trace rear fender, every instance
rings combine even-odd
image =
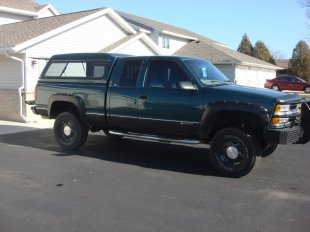
[[[79,97],[74,95],[64,94],[55,94],[50,97],[48,104],[48,117],[51,118],[54,109],[52,108],[54,103],[58,102],[69,103],[73,105],[79,114],[80,119],[84,121],[86,120],[85,112],[85,108],[83,100]]]

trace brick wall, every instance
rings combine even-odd
[[[16,121],[20,122],[23,121],[21,117],[19,116],[20,112],[19,107],[20,103],[19,102],[18,91],[16,90],[0,90],[0,120]]]

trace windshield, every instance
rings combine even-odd
[[[201,60],[197,60],[191,59],[193,60],[184,60],[185,63],[188,67],[194,76],[203,84],[207,86],[214,85],[232,84],[228,78],[220,71],[213,65],[207,61]]]
[[[307,82],[305,80],[298,77],[294,77],[300,81],[298,82]]]

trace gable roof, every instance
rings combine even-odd
[[[141,32],[140,33],[132,35],[129,35],[104,48],[101,52],[116,52],[117,49],[121,49],[121,48],[138,40],[142,40],[146,45],[158,55],[164,55],[163,51],[145,34],[146,33]]]
[[[109,14],[114,20],[117,23],[129,34],[136,34],[136,31],[132,28],[119,16],[110,8],[100,8],[98,9],[85,11],[74,13],[66,14],[50,17],[43,18],[15,23],[8,24],[0,26],[0,32],[1,36],[0,45],[0,50],[12,50],[19,51],[25,48],[50,37],[58,34],[64,31],[79,25],[90,20],[105,14]]]
[[[194,33],[188,30],[171,25],[153,20],[145,18],[131,14],[118,11],[116,12],[123,17],[127,22],[133,24],[142,29],[153,31],[157,30],[165,34],[173,34],[178,37],[179,36],[188,38],[190,40],[197,40],[197,34]]]
[[[282,69],[279,67],[269,63],[244,54],[231,49],[221,43],[210,39],[201,35],[185,29],[171,25],[135,15],[122,12],[118,12],[126,21],[132,24],[136,25],[136,27],[152,32],[157,30],[161,33],[178,37],[182,38],[186,38],[191,41],[174,53],[174,55],[183,56],[193,56],[209,60],[214,63],[224,63],[243,64],[253,66],[257,66],[269,68],[274,69]]]
[[[41,9],[45,7],[45,5],[42,5],[31,0],[0,0],[0,7],[5,7],[10,8],[27,11],[37,12],[41,10]]]
[[[14,46],[22,43],[29,40],[60,27],[92,14],[98,12],[99,10],[98,8],[97,10],[87,11],[77,13],[67,14],[51,17],[49,17],[32,20],[15,23],[2,25],[0,27],[1,40],[0,41],[0,48],[14,47]]]

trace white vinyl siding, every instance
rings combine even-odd
[[[48,60],[43,59],[31,58],[27,58],[26,63],[26,81],[25,85],[27,92],[33,92],[36,85],[39,77],[45,66]]]
[[[188,43],[190,41],[183,39],[171,36],[164,35],[160,35],[158,38],[158,46],[162,48],[167,55],[171,55],[175,53],[178,50]],[[167,40],[169,40],[169,45],[167,48]],[[163,44],[163,41],[166,41],[166,44]]]
[[[87,52],[99,52],[103,48],[121,39],[126,36],[125,32],[107,16],[102,16],[98,18],[51,38],[33,46],[27,49],[27,69],[27,83],[26,81],[27,91],[32,91],[46,63],[44,60],[36,59],[36,57],[50,57],[56,54],[70,53]],[[32,64],[33,60],[37,60],[37,64]]]
[[[107,16],[102,16],[100,17],[56,36],[40,43],[32,47],[27,49],[27,53],[29,57],[43,57],[41,56],[49,57],[55,54],[67,53],[88,52],[97,52],[126,36],[125,32],[115,23]]]
[[[8,58],[0,55],[0,86],[2,90],[15,90],[19,88],[22,84],[22,66],[21,62],[14,60]],[[18,57],[21,58],[21,56]]]
[[[141,55],[145,56],[150,55],[155,55],[155,54],[151,48],[150,48],[144,43],[140,40],[137,40],[132,43],[124,47],[122,47],[118,50],[114,50],[113,52],[125,54],[140,56]]]

